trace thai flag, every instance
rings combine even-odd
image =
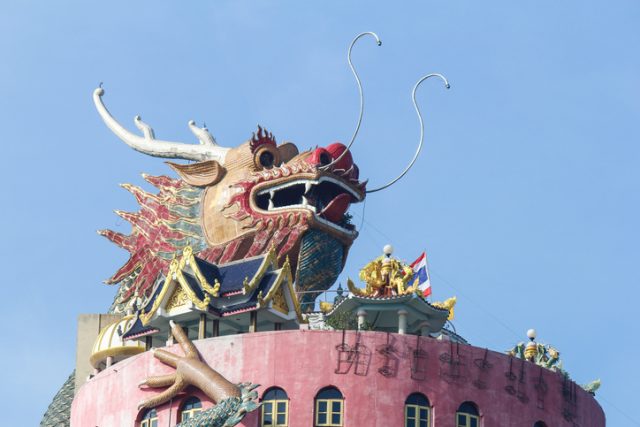
[[[425,298],[431,294],[431,287],[430,276],[428,270],[427,259],[426,252],[423,252],[420,257],[413,262],[410,266],[413,270],[415,279],[414,280],[413,286],[417,285],[420,290]]]

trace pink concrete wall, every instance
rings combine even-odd
[[[380,427],[403,426],[403,404],[409,393],[420,392],[427,396],[433,407],[433,426],[438,427],[453,427],[455,410],[463,401],[472,401],[479,406],[483,427],[532,426],[538,419],[553,427],[605,427],[604,413],[594,398],[574,384],[575,399],[572,403],[563,397],[563,381],[560,375],[489,350],[486,361],[492,366],[484,372],[478,368],[485,355],[485,349],[460,345],[458,351],[448,343],[420,337],[420,347],[427,355],[424,374],[418,379],[411,379],[412,356],[418,337],[372,332],[360,333],[360,342],[369,353],[357,375],[354,366],[345,374],[336,373],[338,354],[336,347],[342,343],[342,332],[310,331],[300,330],[257,333],[207,339],[195,342],[204,359],[233,382],[251,381],[260,384],[260,394],[273,385],[283,388],[290,398],[290,427],[308,427],[313,425],[314,396],[323,387],[332,385],[340,389],[345,399],[345,427]],[[136,384],[148,376],[168,373],[172,370],[145,353],[115,365],[101,373],[80,388],[73,403],[71,422],[72,427],[98,426],[103,427],[135,426],[139,412],[136,404],[156,391],[138,389]],[[192,390],[175,401],[157,408],[160,426],[176,425],[180,402],[190,393],[199,396],[207,408],[211,404],[197,391]],[[462,357],[457,376],[451,376],[451,365],[443,362],[452,352]],[[241,426],[256,427],[259,419],[257,411],[246,416]],[[355,332],[347,332],[345,342],[353,347],[357,336]],[[511,359],[513,373],[517,378],[510,382],[506,375]],[[540,377],[546,386],[546,393],[539,393]],[[573,413],[573,422],[566,420],[562,412]],[[388,375],[381,374],[379,369],[388,365]],[[511,385],[517,394],[509,394],[505,388]],[[388,343],[390,351],[385,356],[381,351]],[[172,351],[180,352],[175,346]],[[477,387],[484,383],[486,388]]]

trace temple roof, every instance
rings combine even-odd
[[[407,321],[408,333],[418,332],[424,327],[431,334],[440,332],[446,322],[449,315],[449,309],[436,307],[414,292],[410,294],[383,296],[367,296],[351,294],[337,303],[325,316],[330,317],[338,313],[363,311],[367,312],[367,320],[374,330],[395,330],[398,326],[398,311],[403,310],[407,313]]]
[[[209,280],[218,281],[220,284],[220,293],[223,297],[227,294],[242,291],[245,279],[254,277],[263,263],[268,254],[233,262],[223,265],[219,267],[194,256],[197,266],[205,277]]]
[[[278,268],[275,249],[263,255],[218,266],[196,257],[189,248],[185,248],[181,259],[173,259],[167,275],[158,279],[152,293],[124,333],[122,338],[131,339],[158,332],[166,327],[160,319],[187,315],[193,312],[205,313],[214,318],[224,318],[242,313],[264,309],[270,312],[270,317],[275,322],[302,322],[301,310],[293,286],[289,262]]]

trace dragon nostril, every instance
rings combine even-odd
[[[326,152],[322,152],[319,157],[320,164],[324,166],[329,164],[332,160],[330,155]]]
[[[310,164],[318,166],[325,166],[331,163],[333,159],[332,154],[323,148],[316,148],[311,154],[307,160]]]

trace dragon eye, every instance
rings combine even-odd
[[[260,154],[259,159],[260,165],[265,168],[270,168],[273,166],[274,162],[274,155],[269,151],[264,151]]]
[[[263,147],[254,153],[254,163],[257,169],[270,169],[280,164],[280,155],[278,149],[275,147]]]

